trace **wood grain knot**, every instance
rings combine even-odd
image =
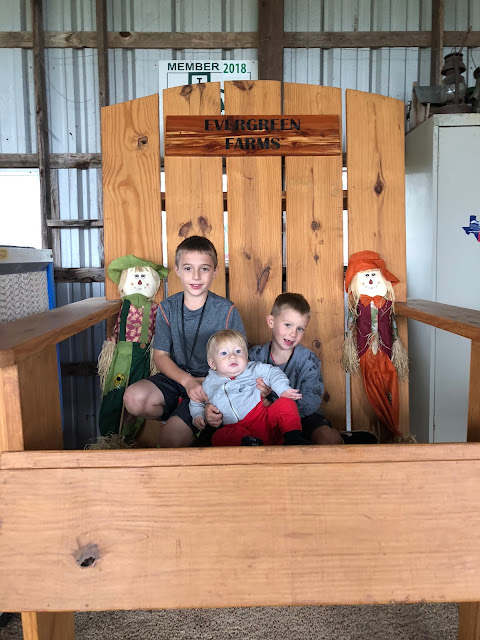
[[[72,554],[74,558],[76,563],[82,568],[86,568],[95,566],[97,562],[100,557],[100,552],[97,544],[90,543],[81,547]]]
[[[244,81],[233,81],[233,85],[239,89],[243,91],[248,91],[252,89],[254,85],[250,82]]]
[[[271,267],[267,266],[262,272],[257,280],[257,293],[262,294],[267,284],[270,274]]]
[[[184,238],[188,237],[189,234],[193,226],[192,222],[190,221],[189,221],[185,223],[179,228],[178,235],[178,236]]]
[[[319,258],[318,254],[315,254],[313,257],[316,263],[317,261],[318,263]]]
[[[377,180],[374,187],[374,192],[378,195],[376,196],[380,196],[384,189],[385,184],[379,172],[377,175]]]
[[[180,95],[180,96],[185,98],[185,99],[189,100],[191,94],[193,90],[193,86],[191,85],[184,85],[181,90]]]
[[[198,227],[203,235],[209,234],[212,230],[212,225],[210,225],[208,219],[202,216],[201,216],[197,218]]]
[[[325,391],[324,395],[323,400],[326,404],[330,400],[330,396],[327,391],[326,393]]]
[[[314,348],[319,349],[320,349],[321,345],[320,341],[316,340],[314,340],[313,343]]]
[[[148,144],[148,138],[147,136],[143,136],[138,138],[137,147],[140,148]]]
[[[129,38],[131,36],[131,32],[126,31],[123,31],[119,32],[120,37],[125,38]]]
[[[312,231],[316,231],[320,229],[321,227],[320,222],[316,220],[313,220],[311,223],[311,227]]]
[[[244,257],[248,260],[251,260],[251,254],[247,253],[249,252],[243,251],[243,253]]]

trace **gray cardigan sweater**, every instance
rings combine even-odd
[[[256,379],[262,377],[266,384],[272,388],[278,396],[285,391],[291,388],[288,379],[284,373],[277,367],[259,362],[249,362],[244,372],[232,379],[220,375],[211,368],[202,386],[210,402],[222,412],[224,425],[233,424],[243,419],[261,400],[260,392],[256,387]],[[204,404],[190,400],[189,406],[191,415],[193,419],[198,416],[205,417],[205,409]]]

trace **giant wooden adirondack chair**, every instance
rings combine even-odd
[[[460,619],[460,637],[477,638],[480,585],[480,444],[255,448],[60,452],[62,440],[55,344],[118,312],[117,287],[106,279],[106,298],[84,301],[0,327],[0,561],[0,611],[22,611],[26,639],[73,639],[73,610],[89,610],[269,605],[463,601]],[[226,158],[229,297],[236,302],[252,343],[268,340],[265,316],[282,287],[282,269],[286,269],[286,289],[303,293],[312,305],[312,317],[305,341],[321,358],[325,383],[324,410],[338,429],[346,425],[346,381],[340,363],[344,331],[342,154],[286,157],[234,156]],[[348,254],[365,249],[377,250],[400,280],[396,290],[400,329],[406,345],[406,316],[472,338],[469,440],[479,440],[480,404],[477,393],[480,370],[480,314],[417,301],[406,303],[403,103],[377,95],[348,90],[346,100]],[[128,252],[161,263],[162,249],[158,96],[150,96],[102,109],[105,263]],[[222,190],[222,157],[165,156],[167,260],[171,268],[175,247],[186,235],[199,234],[209,237],[223,256],[225,195]],[[340,89],[259,81],[225,83],[225,112],[232,115],[327,114],[342,116],[342,97]],[[215,83],[169,89],[164,94],[164,115],[209,116],[220,115],[220,87]],[[352,380],[352,424],[358,428],[376,426],[359,379]],[[409,431],[408,395],[405,383],[401,388],[401,430]],[[226,293],[226,268],[222,261],[213,291]],[[286,209],[286,261],[282,266],[282,204]],[[172,271],[168,281],[168,293],[179,291],[179,283]],[[415,416],[410,416],[410,427],[415,433]]]

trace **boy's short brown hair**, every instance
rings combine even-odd
[[[248,348],[246,340],[243,334],[235,330],[230,329],[226,329],[215,332],[209,339],[207,343],[206,351],[207,355],[207,360],[211,359],[211,352],[216,346],[220,346],[224,343],[231,340],[231,341],[236,342],[240,345],[245,349],[246,353],[248,353]]]
[[[286,309],[290,309],[297,312],[302,315],[308,316],[310,318],[311,313],[309,304],[302,294],[286,292],[281,294],[276,298],[271,311],[271,315],[275,317],[279,315]]]
[[[202,236],[195,235],[188,237],[179,244],[176,250],[175,259],[175,264],[178,268],[180,258],[183,253],[190,252],[203,253],[209,255],[212,259],[215,270],[218,264],[217,252],[213,244],[209,239]]]

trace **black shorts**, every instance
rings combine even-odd
[[[161,373],[158,373],[148,378],[163,394],[165,402],[165,411],[161,418],[164,422],[174,415],[178,417],[187,424],[195,435],[199,434],[199,429],[194,426],[189,409],[189,397],[184,387]]]
[[[311,437],[316,428],[326,425],[332,429],[330,421],[321,413],[319,412],[301,418],[302,428],[302,433],[306,438],[311,439]]]

